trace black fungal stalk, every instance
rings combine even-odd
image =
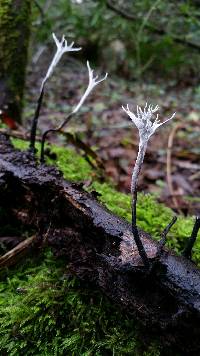
[[[32,153],[35,153],[35,143],[37,127],[38,123],[38,119],[40,114],[40,111],[42,104],[44,93],[44,86],[43,86],[38,99],[37,106],[34,117],[32,123],[30,137],[30,150],[34,152]]]
[[[197,235],[200,228],[200,218],[198,215],[195,220],[195,221],[191,235],[187,242],[182,254],[186,258],[191,260],[192,256],[192,249],[196,241]]]

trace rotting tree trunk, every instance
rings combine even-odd
[[[37,235],[39,244],[47,244],[51,246],[57,256],[64,256],[69,269],[82,280],[93,284],[99,288],[117,305],[142,323],[146,328],[147,334],[150,330],[158,334],[163,344],[176,346],[185,355],[200,355],[200,270],[192,263],[183,257],[179,257],[167,250],[162,254],[160,259],[156,262],[155,257],[157,245],[146,232],[140,231],[141,237],[151,263],[155,262],[154,267],[149,274],[143,266],[132,236],[130,224],[112,214],[96,201],[93,195],[87,193],[75,184],[65,181],[60,173],[53,167],[36,164],[30,152],[20,152],[14,149],[7,138],[1,134],[0,142],[0,236],[5,236],[4,226],[12,220],[12,228],[28,230]]]
[[[0,109],[6,117],[9,117],[18,122],[21,122],[22,107],[23,101],[23,94],[25,79],[25,75],[27,60],[28,47],[30,31],[31,15],[31,0],[0,0],[0,94]]]

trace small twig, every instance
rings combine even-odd
[[[180,212],[180,210],[178,202],[176,198],[176,195],[173,188],[172,173],[172,152],[174,139],[176,132],[180,129],[185,128],[185,126],[181,124],[178,124],[174,127],[173,127],[170,133],[168,138],[167,155],[166,167],[167,175],[167,181],[168,187],[173,204],[177,211]]]
[[[32,243],[36,241],[36,235],[33,235],[20,243],[11,250],[2,256],[0,258],[0,268],[9,266],[14,264],[19,257],[26,252],[29,247],[30,247]]]
[[[188,240],[184,249],[182,253],[182,255],[188,259],[191,259],[192,253],[192,249],[196,240],[198,232],[200,228],[200,218],[198,215],[195,220],[195,221],[191,235],[191,236]]]
[[[2,128],[0,128],[0,133],[5,134],[6,136],[20,139],[26,141],[30,140],[30,134],[24,131],[24,132],[19,131],[17,130],[13,130]],[[41,138],[38,136],[36,136],[36,141],[41,141]]]
[[[41,45],[37,50],[35,54],[33,55],[32,60],[32,64],[35,65],[36,65],[40,57],[46,49],[47,47],[47,42],[45,45]]]
[[[177,216],[174,216],[171,221],[166,227],[163,231],[161,235],[161,240],[159,242],[158,246],[157,253],[156,257],[159,258],[160,258],[161,255],[163,251],[163,249],[166,243],[167,235],[171,228],[175,223],[177,220]]]
[[[95,166],[93,163],[93,168],[98,168],[103,169],[104,167],[103,161],[102,160],[98,154],[88,145],[80,139],[78,135],[76,133],[72,134],[73,133],[66,132],[63,130],[61,130],[60,133],[65,136],[67,140],[68,140],[76,147],[84,151],[87,157],[89,156],[94,162],[95,160]],[[89,162],[91,165],[91,161],[89,158]]]
[[[143,38],[143,33],[146,26],[153,12],[156,8],[160,1],[161,0],[156,0],[150,8],[146,15],[145,15],[139,28],[138,32],[136,36],[136,56],[137,60],[138,70],[139,77],[138,78],[141,85],[141,79],[142,74],[145,70],[145,66],[144,65],[142,69],[141,58],[141,46],[140,46],[142,38]],[[149,59],[146,64],[148,68]],[[150,63],[151,65],[152,56],[150,59]]]
[[[45,17],[45,13],[43,9],[37,0],[34,0],[33,2],[36,7],[38,10],[41,16],[42,22],[44,21]]]

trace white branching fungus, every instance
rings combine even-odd
[[[90,67],[89,61],[87,61],[88,72],[89,76],[89,81],[88,86],[85,92],[81,98],[79,102],[73,111],[73,113],[76,113],[80,108],[88,96],[95,86],[99,85],[98,84],[106,79],[108,75],[108,73],[104,74],[106,75],[101,79],[97,80],[98,79],[98,75],[94,77],[93,75],[94,69],[93,71]]]
[[[54,69],[60,60],[62,56],[65,52],[80,51],[81,49],[81,47],[77,48],[73,47],[74,43],[73,41],[70,45],[68,45],[64,35],[63,34],[62,38],[60,42],[54,33],[52,35],[54,40],[57,47],[57,50],[51,62],[45,77],[42,82],[41,88],[41,92],[46,82],[51,75]]]
[[[43,99],[44,91],[45,84],[48,79],[52,73],[54,69],[58,63],[60,59],[65,52],[79,51],[82,48],[75,48],[73,47],[74,43],[73,41],[69,46],[63,34],[61,41],[59,41],[54,33],[52,35],[54,40],[57,47],[57,50],[50,64],[45,77],[42,82],[39,96],[35,113],[32,123],[31,131],[30,144],[30,148],[34,153],[35,151],[35,139],[38,121],[39,116],[42,103]]]
[[[44,162],[44,147],[46,138],[50,131],[51,132],[57,132],[61,130],[71,119],[78,111],[90,93],[93,89],[93,88],[106,79],[108,74],[106,73],[104,77],[101,79],[97,80],[99,76],[95,76],[94,78],[93,73],[94,71],[90,68],[89,61],[87,61],[88,72],[89,76],[89,82],[86,90],[82,96],[80,100],[76,106],[73,110],[67,117],[58,127],[54,129],[50,129],[45,131],[42,137],[41,148],[41,162]]]
[[[137,128],[138,128],[140,141],[139,142],[139,149],[135,165],[132,176],[131,188],[132,194],[137,188],[138,178],[144,158],[147,146],[148,141],[157,129],[157,128],[161,126],[175,117],[175,113],[168,119],[161,123],[158,118],[158,113],[156,116],[155,113],[159,110],[159,106],[157,104],[154,108],[152,105],[147,106],[147,102],[143,110],[137,105],[137,115],[130,111],[128,104],[126,109],[122,106],[123,110],[127,113]]]
[[[127,113],[138,129],[139,133],[139,149],[134,169],[133,169],[131,186],[132,200],[132,230],[133,234],[138,250],[140,256],[143,262],[145,267],[149,268],[149,261],[147,253],[144,248],[142,240],[141,240],[139,232],[137,228],[136,210],[137,206],[137,187],[139,175],[142,165],[147,147],[148,142],[149,138],[153,135],[157,128],[170,120],[174,117],[175,113],[168,119],[161,123],[158,119],[158,115],[155,115],[159,108],[156,104],[155,108],[151,105],[148,106],[147,103],[142,111],[141,107],[137,106],[137,115],[130,111],[128,104],[126,109],[122,106],[123,110]],[[175,221],[171,222],[174,223]]]

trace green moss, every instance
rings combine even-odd
[[[9,356],[24,355],[44,355],[48,356],[59,355],[85,355],[89,356],[96,355],[149,355],[159,356],[159,347],[151,342],[143,344],[139,337],[137,325],[132,319],[126,318],[118,311],[97,291],[84,286],[76,279],[68,277],[64,261],[56,261],[48,250],[40,261],[27,260],[25,264],[5,274],[0,287],[0,352]]]
[[[138,194],[137,217],[138,226],[147,232],[151,234],[153,238],[160,239],[160,235],[163,230],[170,221],[174,215],[173,211],[162,204],[158,203],[155,196],[149,194],[145,195],[141,193]],[[131,199],[130,195],[124,194],[116,191],[111,185],[106,183],[102,184],[95,182],[91,186],[101,194],[100,200],[107,206],[107,208],[119,216],[131,222]],[[178,252],[182,250],[186,239],[191,233],[194,219],[191,217],[186,218],[180,215],[176,223],[168,234],[167,245]],[[197,245],[194,255],[196,262],[200,264],[200,254],[198,251],[200,247],[200,241]]]
[[[96,176],[88,162],[80,155],[77,154],[74,149],[67,148],[67,149],[60,147],[56,147],[54,146],[52,150],[52,152],[53,152],[57,155],[56,164],[63,173],[64,177],[69,180],[74,181],[84,181],[88,179],[94,178]],[[47,163],[51,163],[53,162],[49,159],[48,158]]]
[[[122,315],[101,293],[95,290],[90,290],[89,286],[81,285],[79,281],[68,276],[64,261],[55,259],[48,250],[39,260],[28,260],[22,265],[4,272],[3,279],[0,289],[0,352],[10,356],[21,355],[38,355],[94,356],[114,355],[121,356],[157,356],[161,354],[159,346],[156,342],[142,342],[142,336],[135,321],[127,316]],[[102,183],[94,179],[96,176],[87,162],[71,148],[64,148],[52,147],[52,151],[57,154],[56,164],[63,172],[65,178],[77,181],[91,179],[93,176],[93,181],[89,189],[98,191],[101,195],[100,200],[112,211],[127,220],[131,220],[130,205],[130,196],[117,192],[110,183]],[[139,194],[138,205],[138,225],[146,231],[152,234],[155,238],[159,238],[159,234],[170,220],[173,215],[172,211],[156,201],[155,196]],[[190,233],[192,228],[192,219],[179,217],[178,221],[169,235],[167,243],[179,252],[185,239]],[[27,144],[19,140],[14,140],[15,145],[19,148],[26,148]],[[200,263],[200,255],[195,251],[196,260]]]
[[[20,139],[16,139],[15,137],[15,139],[11,138],[11,141],[15,148],[20,150],[24,150],[28,149],[29,145],[30,144],[26,141]],[[37,142],[37,144],[37,150],[39,147]]]

